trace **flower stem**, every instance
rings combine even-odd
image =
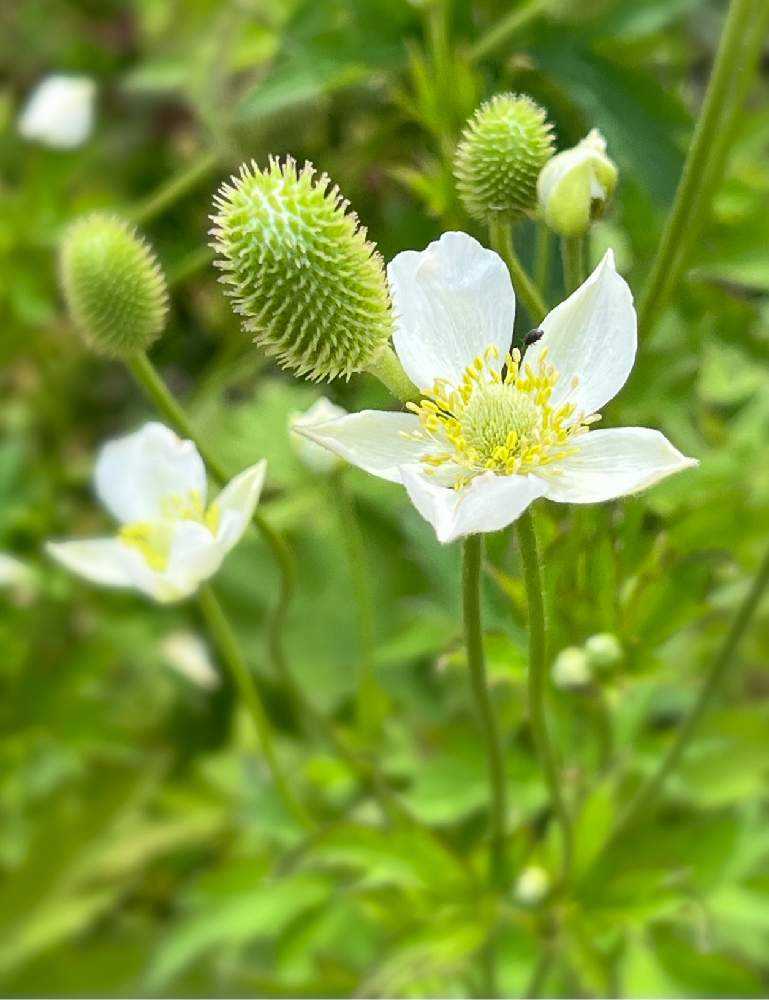
[[[546,625],[544,607],[542,581],[533,516],[529,509],[517,520],[517,527],[529,613],[529,662],[528,685],[530,719],[536,750],[544,770],[554,814],[560,826],[563,850],[562,869],[563,882],[568,882],[571,867],[572,839],[571,823],[561,786],[559,767],[548,729],[545,710],[546,652]]]
[[[563,237],[561,241],[561,252],[563,267],[564,284],[567,295],[571,293],[585,281],[585,240],[583,236]]]
[[[229,478],[227,470],[200,437],[184,409],[175,398],[146,353],[138,353],[125,360],[126,364],[137,382],[162,415],[179,434],[194,441],[214,480],[223,485]],[[295,570],[293,556],[285,540],[269,523],[257,509],[252,517],[254,523],[271,552],[280,572],[280,591],[268,623],[268,645],[271,662],[277,675],[285,679],[287,671],[282,638],[287,614],[295,588]]]
[[[545,289],[548,284],[549,271],[550,267],[551,243],[551,231],[543,224],[539,224],[537,228],[535,248],[534,277],[534,282],[538,289]]]
[[[215,152],[207,152],[202,154],[191,164],[184,168],[131,210],[129,216],[133,222],[144,225],[162,213],[173,204],[191,191],[214,171],[219,159]]]
[[[378,710],[384,696],[375,677],[373,664],[374,652],[374,610],[370,578],[367,565],[364,539],[354,500],[348,489],[343,468],[336,473],[331,482],[333,490],[331,498],[339,512],[341,532],[347,552],[351,581],[358,613],[358,625],[360,652],[357,682],[356,715],[360,735],[364,743],[368,741],[377,729],[380,717]]]
[[[463,605],[463,620],[467,658],[472,690],[486,743],[491,791],[491,840],[490,881],[493,888],[502,889],[506,881],[505,841],[506,815],[506,786],[504,756],[497,722],[490,695],[483,646],[480,603],[480,579],[482,548],[482,538],[479,534],[466,537],[463,546],[462,583]]]
[[[471,48],[468,54],[469,62],[474,63],[484,58],[503,45],[517,32],[553,5],[553,0],[524,0],[523,3],[515,5],[513,9],[479,39]]]
[[[283,802],[291,814],[306,828],[312,828],[314,824],[299,800],[291,790],[277,758],[271,726],[252,675],[244,658],[232,627],[211,585],[203,585],[198,592],[199,607],[222,658],[252,718],[262,750],[276,788]]]
[[[767,550],[749,591],[740,606],[731,626],[712,663],[696,700],[655,772],[646,780],[633,799],[612,834],[609,844],[617,843],[642,817],[648,817],[654,807],[668,777],[674,771],[691,740],[702,718],[719,689],[732,663],[740,643],[769,584],[769,550]]]
[[[722,175],[731,141],[734,118],[746,95],[757,64],[769,18],[769,6],[765,0],[731,0],[710,79],[670,214],[667,218],[658,249],[639,304],[639,332],[649,334],[654,319],[660,315],[678,281],[703,221],[710,194]]]
[[[514,289],[516,294],[521,300],[529,313],[531,321],[535,324],[539,324],[548,312],[547,307],[538,289],[524,269],[515,251],[512,236],[512,228],[509,222],[503,218],[495,218],[489,221],[489,230],[491,247],[500,255],[507,265],[511,275]]]
[[[420,392],[407,376],[397,356],[391,347],[385,346],[374,361],[370,362],[366,368],[367,372],[377,378],[395,397],[403,402],[418,401],[421,397]]]

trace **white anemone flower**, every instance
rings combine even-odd
[[[347,410],[331,402],[325,395],[316,400],[305,412],[293,412],[289,418],[289,427],[291,443],[300,461],[311,471],[318,474],[329,474],[343,464],[339,456],[319,445],[300,432],[300,428],[312,427],[346,415]]]
[[[48,543],[47,551],[65,567],[93,582],[107,586],[135,588],[164,604],[193,595],[201,583],[217,572],[227,554],[242,537],[257,505],[264,480],[266,465],[264,460],[240,473],[206,507],[206,476],[203,462],[193,442],[180,439],[162,423],[150,422],[134,433],[107,443],[98,454],[94,478],[97,496],[121,525],[116,537]]]
[[[73,149],[85,142],[93,129],[96,86],[90,77],[56,74],[47,77],[37,86],[29,97],[20,115],[18,129],[23,137],[57,149]]]
[[[569,503],[595,503],[634,493],[697,462],[680,453],[660,432],[642,427],[592,430],[598,411],[619,391],[630,373],[636,353],[636,316],[630,289],[616,271],[611,250],[583,285],[548,314],[541,325],[542,338],[528,348],[524,360],[516,349],[510,354],[516,298],[503,259],[464,233],[449,232],[422,252],[406,251],[394,257],[388,272],[397,320],[393,343],[404,369],[423,397],[419,404],[409,404],[409,412],[363,411],[299,431],[373,475],[404,485],[418,512],[432,524],[441,543],[507,527],[538,497]]]

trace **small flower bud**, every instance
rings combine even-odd
[[[302,434],[297,433],[295,428],[311,427],[346,415],[347,411],[342,407],[335,405],[325,397],[321,397],[303,413],[293,412],[289,418],[290,441],[299,460],[311,471],[320,474],[328,474],[345,464],[341,458],[326,448],[317,444]]]
[[[514,894],[518,902],[524,905],[533,906],[541,902],[549,892],[551,883],[549,873],[540,866],[532,865],[522,871],[515,883]]]
[[[131,224],[117,217],[94,214],[74,223],[66,234],[60,250],[60,278],[65,300],[73,321],[86,343],[98,353],[112,357],[125,357],[148,348],[163,330],[168,307],[168,291],[163,274],[152,250]]]
[[[587,655],[583,649],[575,646],[563,648],[554,660],[551,673],[553,684],[560,689],[567,690],[579,689],[588,686],[592,679],[592,675]]]
[[[255,343],[284,367],[312,380],[347,377],[374,361],[389,340],[393,330],[393,320],[383,261],[341,194],[326,175],[316,178],[314,168],[308,163],[300,171],[290,157],[283,164],[272,158],[264,171],[254,163],[242,166],[238,175],[222,186],[215,201],[217,212],[211,232],[225,290]]]
[[[547,119],[545,110],[525,95],[500,94],[482,104],[467,124],[457,149],[454,165],[454,172],[460,197],[469,215],[485,223],[501,212],[512,219],[535,209],[537,179],[541,170],[553,153],[552,125]]]
[[[622,647],[617,637],[611,633],[600,633],[592,636],[586,641],[584,649],[588,659],[589,664],[592,669],[600,672],[609,671],[621,663],[624,655]]]
[[[539,204],[546,224],[556,232],[565,237],[579,236],[586,233],[592,221],[601,215],[617,184],[618,172],[614,163],[606,154],[606,143],[598,129],[593,129],[577,146],[556,154],[544,167],[540,175],[537,187]]]

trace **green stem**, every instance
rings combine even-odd
[[[769,4],[764,0],[731,0],[710,79],[671,210],[667,218],[658,249],[639,304],[639,332],[648,334],[656,318],[661,314],[684,268],[688,254],[698,235],[712,190],[722,176],[731,141],[735,116],[745,97],[756,67],[769,16]]]
[[[529,0],[516,6],[473,45],[469,51],[468,56],[470,62],[474,63],[484,58],[500,47],[516,33],[554,4],[554,0]]]
[[[586,276],[585,271],[585,253],[586,249],[584,236],[576,237],[562,237],[561,242],[561,251],[563,267],[564,284],[567,295],[570,294],[584,282]]]
[[[709,669],[704,683],[695,702],[655,772],[646,780],[633,799],[612,834],[609,844],[618,843],[641,818],[650,815],[669,776],[676,768],[691,740],[702,718],[719,690],[736,654],[741,641],[769,584],[769,550],[767,550],[749,591],[739,608],[732,624]]]
[[[222,658],[252,718],[265,759],[277,791],[290,813],[306,828],[312,828],[314,824],[299,800],[292,791],[284,775],[275,751],[272,729],[252,675],[246,663],[234,632],[214,591],[210,585],[203,585],[198,592],[198,601],[201,611]]]
[[[379,687],[374,672],[374,607],[370,575],[367,564],[364,538],[354,499],[347,488],[344,467],[333,476],[332,485],[335,489],[332,500],[338,500],[341,532],[346,550],[354,598],[357,607],[360,654],[357,682],[356,713],[359,730],[364,743],[374,734],[379,722],[379,708],[383,694]]]
[[[410,381],[393,349],[387,345],[380,353],[375,360],[367,366],[366,371],[381,381],[396,398],[403,402],[414,401],[419,401],[421,394],[415,385]]]
[[[563,849],[562,873],[564,882],[568,882],[571,867],[572,839],[571,823],[561,786],[560,773],[556,753],[549,734],[545,709],[546,655],[546,628],[541,571],[539,561],[536,536],[532,513],[529,509],[517,520],[517,527],[529,613],[529,661],[528,684],[530,720],[536,750],[544,770],[554,814],[560,826]]]
[[[551,231],[543,224],[538,224],[536,231],[534,274],[534,282],[538,289],[545,289],[548,285],[552,239]]]
[[[137,382],[162,415],[180,435],[194,441],[214,480],[222,485],[229,480],[228,472],[197,432],[185,411],[172,394],[159,373],[145,353],[138,353],[126,359],[126,364]],[[277,674],[285,680],[288,670],[283,650],[283,634],[286,618],[295,588],[295,567],[291,551],[282,536],[274,530],[257,509],[253,516],[253,521],[271,552],[280,572],[280,593],[268,621],[268,644],[271,662]]]
[[[497,217],[489,221],[489,230],[491,246],[502,258],[508,266],[516,295],[520,298],[528,312],[533,323],[538,324],[543,320],[548,310],[546,305],[538,289],[524,269],[514,249],[511,223],[502,217]]]
[[[463,620],[467,658],[472,690],[486,745],[491,789],[491,846],[490,881],[493,888],[500,891],[506,884],[505,836],[506,822],[506,785],[504,755],[497,722],[490,695],[483,646],[480,603],[480,577],[482,557],[482,535],[470,535],[463,542],[462,588],[463,600]]]
[[[215,170],[219,157],[213,151],[202,154],[192,163],[162,185],[153,193],[128,212],[133,222],[144,225],[165,211],[173,204],[189,193]]]

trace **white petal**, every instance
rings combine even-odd
[[[226,553],[239,541],[251,520],[263,487],[267,464],[265,459],[245,470],[235,477],[230,482],[219,494],[214,503],[219,512],[220,520],[216,538]]]
[[[204,525],[194,521],[180,520],[172,525],[173,534],[167,568],[162,571],[153,570],[141,556],[131,568],[132,585],[160,603],[169,603],[181,600],[195,593],[201,583],[215,574],[220,567],[226,554],[225,548]]]
[[[448,232],[422,252],[408,251],[398,254],[389,265],[388,274],[396,316],[396,328],[393,338],[394,347],[409,378],[421,389],[430,388],[439,376],[455,385],[471,362],[493,344],[500,350],[500,365],[512,342],[515,310],[515,297],[507,267],[496,253],[483,247],[477,240],[461,232]]]
[[[547,484],[546,496],[554,501],[577,503],[601,502],[639,491],[674,473],[698,464],[696,460],[684,456],[658,430],[636,427],[591,431],[577,440],[579,452],[560,463],[560,471],[548,473],[546,467],[536,472]]]
[[[526,362],[535,367],[542,351],[548,347],[548,359],[559,372],[560,378],[553,392],[552,403],[556,408],[567,400],[576,404],[577,410],[589,414],[597,411],[615,396],[627,379],[635,359],[637,340],[636,331],[637,323],[632,294],[626,282],[616,271],[613,253],[610,249],[591,276],[568,298],[549,313],[542,323],[543,337],[526,352]],[[575,390],[570,385],[575,375],[579,381]]]
[[[547,487],[533,476],[499,476],[489,472],[477,477],[466,487],[456,490],[435,484],[419,467],[412,466],[402,469],[402,477],[410,498],[419,512],[434,528],[439,541],[445,543],[470,534],[493,532],[502,529],[518,518],[533,500],[544,495]]]
[[[312,427],[346,415],[347,411],[342,407],[336,405],[325,397],[320,397],[304,412],[293,412],[289,418],[290,443],[301,462],[311,471],[318,474],[328,474],[342,465],[339,457],[324,447],[319,446],[306,436],[296,432],[297,427]]]
[[[107,586],[133,586],[133,580],[128,568],[129,564],[124,546],[115,538],[96,538],[98,539],[77,540],[62,542],[48,542],[45,548],[48,554],[69,570],[95,583]]]
[[[194,492],[205,504],[206,488],[205,467],[193,442],[180,440],[170,429],[159,423],[150,422],[134,433],[107,443],[100,451],[95,468],[95,483],[97,495],[113,515],[122,523],[151,520],[169,513],[163,508],[164,501],[174,497],[184,499]]]
[[[88,138],[92,129],[94,114],[95,84],[90,78],[64,75],[52,75],[43,80],[31,94],[21,114],[18,125],[20,134],[25,138],[38,141],[53,148],[70,149],[79,146]]]
[[[437,451],[435,443],[412,440],[402,435],[415,433],[421,426],[418,417],[411,413],[404,413],[367,410],[311,427],[304,425],[296,427],[296,431],[330,450],[352,464],[374,475],[392,482],[401,482],[400,467],[418,461],[425,453]]]

